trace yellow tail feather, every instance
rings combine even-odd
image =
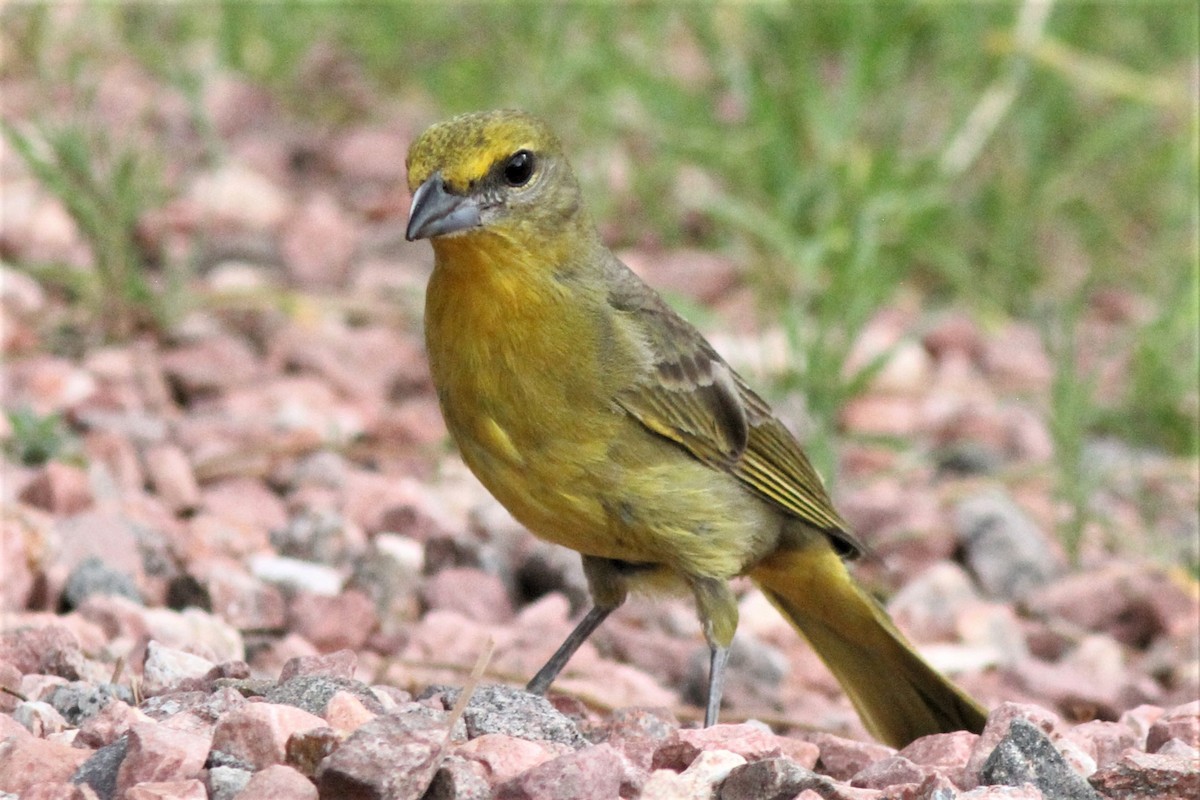
[[[801,549],[780,551],[755,567],[749,574],[775,606],[788,618],[838,679],[872,735],[894,747],[902,747],[920,736],[962,730],[980,733],[986,721],[986,710],[925,662],[901,634],[882,607],[856,584],[835,552],[823,542]]]

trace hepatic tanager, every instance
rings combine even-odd
[[[430,240],[436,257],[424,307],[426,347],[442,413],[467,465],[504,506],[535,535],[580,552],[594,606],[527,688],[543,694],[577,648],[633,589],[691,591],[711,654],[705,723],[717,721],[725,666],[739,611],[728,580],[747,574],[805,637],[841,683],[872,735],[896,747],[932,733],[982,729],[986,711],[921,659],[877,602],[855,583],[842,561],[863,549],[835,508],[800,445],[764,402],[700,335],[605,247],[584,207],[579,186],[557,139],[545,123],[521,111],[469,113],[429,127],[411,146],[407,160],[409,187],[413,192],[407,237]]]

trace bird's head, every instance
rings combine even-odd
[[[504,110],[463,114],[431,126],[412,143],[407,156],[408,182],[413,198],[407,230],[408,240],[471,237],[483,233],[496,233],[514,240],[528,235],[547,236],[574,227],[581,214],[580,190],[556,137],[545,123],[523,111]]]

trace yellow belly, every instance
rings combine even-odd
[[[585,428],[578,420],[562,427],[562,434],[523,443],[492,415],[469,416],[451,410],[446,417],[466,463],[498,500],[526,527],[543,539],[595,557],[664,565],[684,574],[724,577],[736,575],[774,548],[782,521],[780,513],[742,488],[731,476],[709,469],[673,444],[652,434],[620,411],[603,411],[603,425],[592,416]],[[530,422],[554,428],[554,415],[533,408],[513,428],[520,431]]]

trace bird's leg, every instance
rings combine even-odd
[[[717,724],[719,711],[723,692],[725,669],[729,655],[729,648],[710,645],[710,668],[708,694],[705,712],[705,727],[710,727]]]
[[[705,727],[717,724],[723,689],[725,672],[730,646],[738,621],[738,611],[736,599],[724,579],[692,577],[689,581],[695,598],[703,631],[710,650],[710,665],[708,694],[705,712]]]
[[[630,573],[641,570],[645,566],[589,556],[582,556],[582,563],[594,604],[548,661],[526,685],[527,691],[541,696],[545,693],[569,660],[583,643],[615,609],[623,603],[627,594],[626,578]]]
[[[552,683],[569,660],[583,643],[616,607],[603,607],[595,604],[577,625],[547,662],[527,684],[526,690],[537,695],[544,695]]]

